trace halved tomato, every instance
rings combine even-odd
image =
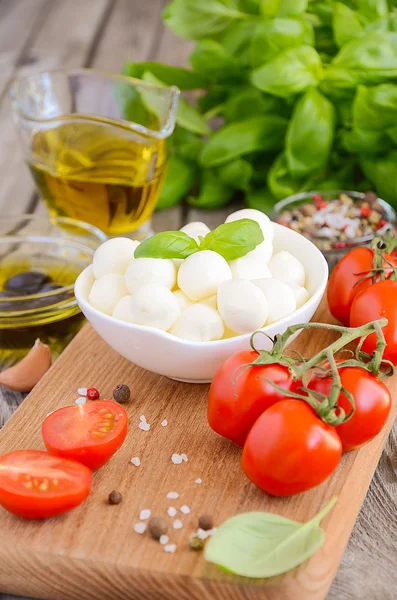
[[[53,454],[75,460],[94,470],[103,466],[123,444],[128,430],[128,417],[126,411],[114,401],[108,400],[102,400],[79,405],[68,406],[57,410],[47,416],[42,425],[42,435],[48,451]]]
[[[92,476],[91,470],[77,462],[53,456],[44,451],[28,450],[20,450],[3,455],[0,459],[0,505],[13,514],[28,519],[39,519],[51,517],[64,513],[78,506],[88,497],[91,488]]]

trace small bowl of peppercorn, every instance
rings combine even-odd
[[[275,221],[294,230],[308,238],[321,250],[325,257],[331,271],[342,256],[354,247],[369,246],[374,238],[378,235],[382,235],[388,230],[396,228],[396,213],[392,207],[373,192],[364,193],[353,191],[312,191],[293,195],[279,202],[275,206],[271,218]]]
[[[77,332],[85,320],[74,296],[74,283],[81,271],[91,264],[93,255],[96,249],[107,237],[102,231],[84,222],[66,218],[28,215],[0,217],[0,371],[21,360],[34,345],[37,338],[49,346],[53,359],[57,356]]]

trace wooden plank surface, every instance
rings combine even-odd
[[[333,579],[397,410],[395,402],[387,425],[378,437],[360,451],[345,455],[335,473],[319,487],[291,498],[273,498],[263,493],[246,479],[239,465],[241,449],[212,432],[206,421],[207,385],[182,384],[140,369],[116,354],[87,326],[75,339],[5,427],[0,440],[0,454],[19,448],[44,448],[39,427],[48,412],[72,403],[79,386],[96,385],[107,398],[116,384],[122,382],[128,384],[132,390],[132,400],[125,407],[129,415],[130,429],[125,443],[109,464],[94,474],[93,488],[89,499],[79,508],[65,516],[42,522],[30,522],[16,518],[5,511],[0,511],[0,529],[2,536],[0,551],[0,591],[18,593],[60,600],[103,600],[121,598],[128,600],[218,599],[251,600],[323,600]],[[338,504],[322,523],[326,534],[326,543],[307,563],[286,576],[264,582],[246,580],[228,575],[205,562],[202,555],[189,550],[187,542],[201,513],[211,513],[217,525],[236,513],[251,510],[267,510],[301,521],[310,520],[333,495],[338,495]],[[171,555],[148,535],[141,536],[132,531],[142,509],[149,507],[154,515],[165,516],[170,504],[178,508],[185,503],[191,508],[191,515],[177,514],[185,526],[177,531],[169,530],[170,542],[177,544],[177,552]],[[304,332],[294,344],[295,349],[310,356],[332,341],[334,333]],[[105,500],[113,488],[123,493],[123,504],[111,508]],[[331,321],[325,299],[314,320]],[[173,452],[188,454],[188,462],[177,466],[171,462]],[[137,427],[142,413],[152,425],[148,433]],[[393,396],[397,399],[397,375],[387,381]],[[137,468],[129,463],[132,456],[141,457],[141,466]],[[180,495],[177,500],[167,500],[168,491],[177,491]],[[168,421],[167,428],[159,425],[165,417]],[[194,484],[197,477],[202,478],[202,485]]]
[[[18,70],[39,69],[40,65],[54,66],[58,63],[50,57],[58,56],[61,65],[80,66],[88,56],[94,66],[117,71],[128,52],[133,60],[142,60],[146,57],[185,65],[188,52],[187,43],[162,30],[159,5],[164,5],[166,0],[118,0],[108,3],[99,0],[90,2],[81,0],[77,9],[73,1],[53,0],[0,0],[0,90],[4,91],[4,85],[14,73],[17,64]],[[395,537],[397,514],[395,508],[397,501],[397,426],[395,425],[390,436],[361,511],[327,600],[395,600],[397,585],[397,544]],[[16,214],[30,208],[46,213],[42,203],[30,204],[33,189],[29,174],[23,166],[22,155],[11,123],[7,97],[0,101],[0,175],[2,179],[0,198],[5,198],[5,204],[0,202],[0,214],[13,210]],[[182,210],[178,208],[155,214],[154,225],[156,230],[174,228],[188,220],[203,220],[214,226],[223,221],[229,210],[212,212]],[[22,398],[2,389],[0,393],[0,427],[15,410]],[[11,596],[0,594],[1,600],[9,600]],[[61,20],[56,13],[63,15]]]

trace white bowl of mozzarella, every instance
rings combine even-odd
[[[234,353],[249,349],[251,333],[260,329],[270,337],[256,336],[259,349],[271,349],[270,338],[283,333],[289,326],[310,321],[324,294],[328,277],[328,266],[322,254],[313,243],[293,230],[272,222],[262,212],[251,209],[244,209],[228,216],[226,222],[247,218],[256,221],[262,229],[264,241],[248,254],[228,263],[220,254],[207,250],[197,252],[183,260],[152,258],[135,258],[134,253],[138,243],[127,238],[112,238],[97,248],[92,264],[81,273],[75,284],[75,295],[81,310],[103,340],[121,355],[141,367],[159,374],[185,382],[204,383],[211,381],[218,367]],[[210,231],[205,224],[196,222],[187,225],[181,229],[193,238],[203,237]]]

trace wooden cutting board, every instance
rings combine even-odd
[[[90,326],[86,325],[0,433],[0,454],[17,449],[44,449],[40,433],[41,423],[49,411],[75,402],[78,387],[96,386],[104,397],[111,397],[112,390],[119,383],[129,384],[133,398],[126,407],[129,414],[130,429],[124,446],[109,463],[94,475],[93,489],[89,499],[80,507],[66,515],[43,522],[21,520],[0,509],[0,591],[49,599],[66,600],[324,600],[335,574],[397,410],[397,376],[387,382],[394,397],[393,408],[387,425],[379,436],[364,448],[344,456],[337,471],[322,485],[301,495],[280,499],[267,496],[246,479],[239,465],[241,449],[211,432],[206,420],[206,401],[208,386],[179,383],[143,370],[122,359],[97,336]],[[216,525],[240,511],[267,510],[301,521],[311,519],[334,494],[339,498],[337,505],[322,523],[326,533],[326,543],[308,562],[286,575],[268,580],[250,580],[230,575],[205,562],[202,554],[191,551],[187,545],[189,534],[196,529],[198,517],[204,513],[212,513]],[[175,506],[184,525],[180,530],[170,529],[170,541],[177,544],[176,553],[170,554],[147,534],[139,535],[132,530],[142,509],[150,508],[153,515],[166,516],[169,506]],[[295,348],[309,356],[332,341],[333,334],[321,332],[305,332],[294,343]],[[119,506],[108,506],[107,497],[111,490],[119,490],[125,499]],[[188,461],[176,466],[170,460],[173,453],[187,453]],[[324,301],[315,318],[324,322],[331,321]],[[148,432],[138,429],[140,415],[144,415],[152,427]],[[186,517],[178,510],[184,503],[192,509]],[[141,458],[141,466],[135,468],[129,461],[136,456]],[[170,491],[179,492],[179,499],[173,500],[165,498]],[[165,418],[169,422],[165,428],[160,424]],[[194,483],[197,478],[203,479],[201,484]]]

